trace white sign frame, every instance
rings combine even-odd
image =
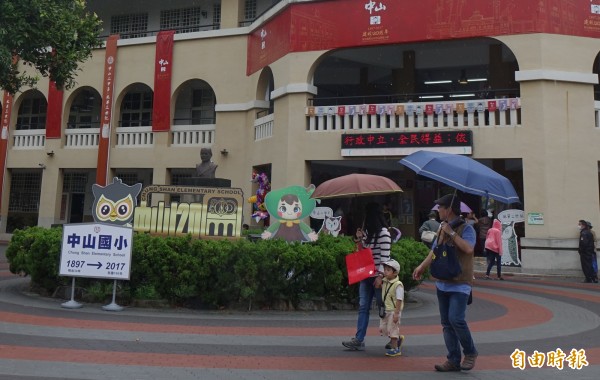
[[[61,254],[59,272],[60,276],[95,278],[121,280],[129,280],[131,269],[131,253],[133,242],[133,229],[129,227],[99,223],[63,224],[63,234],[61,246]]]

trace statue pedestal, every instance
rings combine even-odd
[[[204,187],[220,187],[231,188],[231,179],[216,178],[192,177],[190,178],[181,178],[181,185],[193,186]]]

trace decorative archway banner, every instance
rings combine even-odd
[[[252,32],[248,39],[247,75],[250,75],[291,52],[326,50],[338,48],[465,38],[534,33],[548,33],[599,38],[600,34],[600,0],[493,0],[425,0],[409,2],[393,0],[332,0],[291,4],[281,12]]]

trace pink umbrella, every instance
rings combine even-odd
[[[472,212],[472,211],[465,203],[461,202],[460,203],[460,209],[461,213],[468,213]],[[437,204],[431,209],[437,211],[439,207],[439,205]]]
[[[402,192],[401,188],[393,181],[386,177],[376,175],[362,174],[355,173],[335,178],[324,182],[316,188],[311,197],[315,199],[340,198],[358,196],[379,195]]]

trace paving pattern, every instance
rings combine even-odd
[[[474,371],[442,374],[433,372],[433,365],[444,361],[446,353],[442,338],[433,283],[427,282],[411,293],[402,317],[402,332],[406,337],[402,356],[390,358],[384,355],[387,338],[379,336],[377,314],[372,312],[371,325],[366,340],[367,350],[359,352],[345,350],[340,343],[354,335],[357,313],[352,311],[306,312],[243,312],[221,311],[216,312],[174,309],[162,310],[127,308],[120,312],[104,312],[99,305],[86,304],[82,309],[71,310],[60,308],[61,300],[43,298],[27,292],[28,279],[9,274],[6,262],[0,262],[0,379],[338,379],[395,378],[418,379],[445,378],[494,379],[600,379],[600,285],[582,284],[570,278],[506,275],[507,281],[476,279],[473,304],[469,307],[467,316],[480,355]],[[533,361],[539,368],[528,362],[537,353],[559,353],[558,348],[575,361],[563,360],[563,369]],[[513,368],[519,362],[510,358],[513,353],[521,353],[525,359],[525,369]]]

